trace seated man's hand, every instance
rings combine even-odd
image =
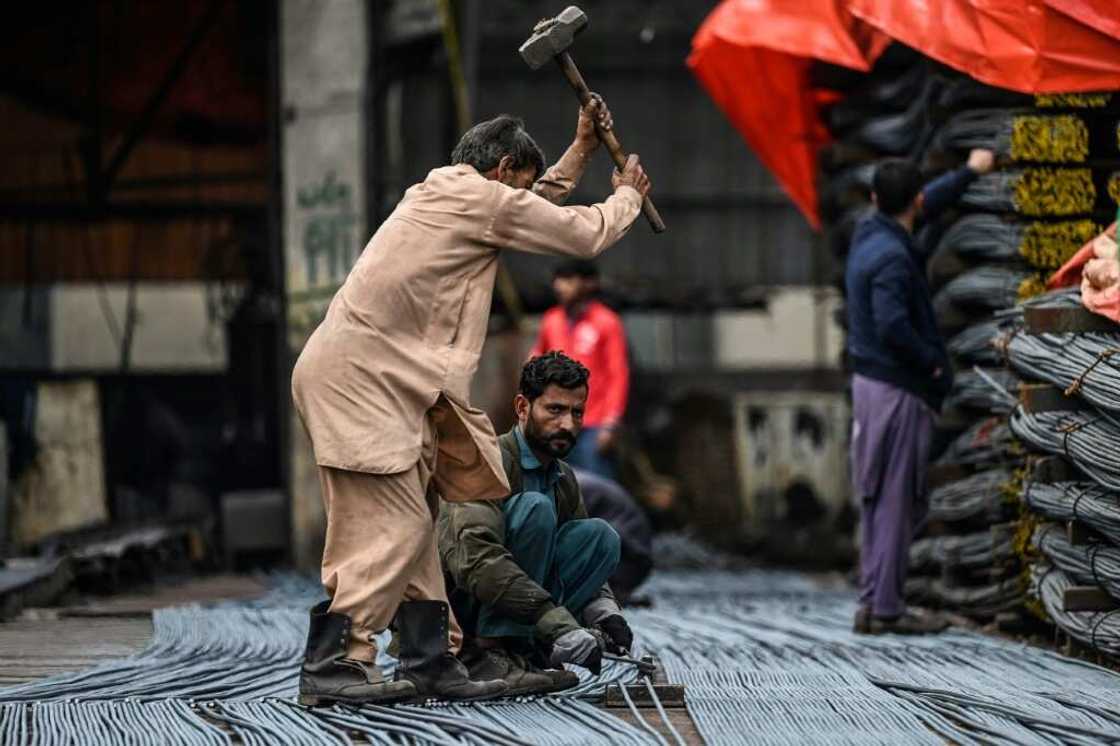
[[[612,614],[598,621],[595,626],[605,637],[607,651],[613,654],[620,655],[628,654],[633,644],[633,633],[627,622],[621,614]]]
[[[968,168],[977,174],[982,175],[991,172],[995,166],[995,155],[992,150],[978,148],[972,150],[969,155],[967,163]]]
[[[555,667],[559,667],[564,663],[569,663],[586,668],[596,677],[600,674],[602,666],[602,651],[599,639],[589,631],[581,628],[565,633],[555,640],[550,657],[550,664]]]

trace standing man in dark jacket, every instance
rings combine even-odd
[[[923,633],[940,631],[944,626],[936,620],[907,612],[903,597],[909,548],[922,503],[926,498],[925,479],[934,415],[951,386],[952,372],[945,347],[940,337],[925,276],[924,258],[918,254],[911,236],[917,219],[932,219],[955,201],[975,178],[994,168],[994,154],[988,150],[972,150],[966,166],[940,177],[923,188],[919,170],[914,163],[896,158],[879,164],[873,179],[873,200],[876,207],[856,228],[846,269],[849,332],[848,349],[852,367],[853,425],[852,448],[853,485],[861,501],[861,606],[854,625],[858,633]]]

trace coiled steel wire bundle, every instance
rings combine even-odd
[[[1091,483],[1073,482],[1046,483],[1040,482],[1028,482],[1024,487],[1022,498],[1025,504],[1031,511],[1052,520],[1068,521],[1075,520],[1084,524],[1106,537],[1120,547],[1120,494]]]
[[[993,266],[983,266],[965,272],[949,282],[937,292],[933,300],[934,308],[939,317],[950,312],[953,308],[992,311],[1015,305],[1019,300],[1020,286],[1031,276],[1030,272],[1009,267]]]
[[[1066,163],[1083,163],[1088,158],[1090,150],[1089,127],[1079,115],[1071,113],[1057,114],[1041,114],[1028,109],[989,109],[966,110],[954,116],[940,128],[932,143],[933,150],[965,152],[974,148],[989,148],[1002,158],[1023,162]]]
[[[934,568],[985,568],[992,567],[1011,559],[1014,555],[1009,535],[994,536],[992,531],[987,530],[966,534],[920,538],[912,543],[910,551],[910,565],[916,570]]]
[[[1011,213],[1034,217],[1066,217],[1093,213],[1097,200],[1097,193],[1092,170],[1088,168],[1039,168],[1012,169],[985,174],[975,180],[961,197],[961,205],[990,212]]]
[[[1065,455],[1084,473],[1100,485],[1112,490],[1120,490],[1120,425],[1106,414],[1095,412],[1051,412],[1027,413],[1020,406],[1015,409],[1010,419],[1011,430],[1019,439],[1044,452]]]
[[[1025,600],[1025,589],[1020,579],[1015,578],[979,585],[964,586],[946,582],[943,578],[914,576],[907,579],[905,586],[905,595],[908,601],[919,604],[950,609],[969,616],[989,618],[999,613],[1020,608]]]
[[[997,366],[1004,362],[1001,353],[994,344],[1001,333],[1001,324],[996,321],[986,321],[970,326],[950,339],[947,344],[947,351],[960,362],[970,365]]]
[[[1031,592],[1042,604],[1047,614],[1057,626],[1075,639],[1095,650],[1113,656],[1120,656],[1120,610],[1100,612],[1068,612],[1064,610],[1063,593],[1073,585],[1068,575],[1058,568],[1040,563],[1031,567]]]
[[[992,417],[975,423],[963,433],[954,439],[935,463],[939,465],[948,465],[953,464],[970,466],[1013,463],[1021,459],[1020,449],[1006,420],[999,417]]]
[[[1007,503],[1004,491],[1012,478],[1010,470],[1001,467],[976,473],[963,479],[947,483],[931,490],[929,497],[928,520],[940,522],[958,522],[976,518],[999,520],[1004,516]]]
[[[1052,383],[1071,394],[1077,394],[1098,408],[1120,413],[1120,333],[1032,334],[1013,332],[1002,343],[1009,364],[1024,377]]]
[[[994,413],[1009,413],[1015,405],[1021,381],[1015,374],[1003,369],[984,370],[968,370],[957,373],[954,378],[953,386],[944,403],[948,409],[971,409]]]
[[[1006,262],[1023,261],[1035,269],[1054,270],[1061,266],[1087,242],[1099,234],[1104,227],[1089,219],[1052,222],[1025,222],[1010,220],[1003,216],[983,213],[964,216],[952,224],[942,237],[937,249],[938,253],[950,251],[965,259],[977,262]]]
[[[1080,583],[1098,586],[1120,601],[1120,548],[1106,543],[1095,543],[1087,545],[1073,545],[1068,539],[1065,527],[1057,524],[1042,524],[1035,527],[1031,540],[1032,547],[1043,555],[1055,566]]]

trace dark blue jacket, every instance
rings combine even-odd
[[[952,383],[949,359],[937,327],[925,271],[925,256],[919,253],[909,232],[896,220],[874,209],[856,227],[846,268],[848,327],[848,349],[851,367],[855,373],[903,388],[923,398],[935,409],[939,408]],[[954,203],[976,175],[969,168],[961,168],[936,179],[924,188],[923,219],[932,219]],[[933,374],[938,367],[945,372],[935,380]]]

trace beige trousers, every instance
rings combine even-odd
[[[437,451],[437,437],[430,412],[424,423],[423,450],[420,461],[407,472],[382,475],[318,467],[327,525],[320,577],[331,600],[330,611],[348,615],[352,622],[347,654],[352,659],[373,662],[377,648],[372,636],[388,628],[403,600],[448,600],[434,530],[439,497],[430,487]],[[450,614],[449,641],[452,652],[457,652],[463,636],[454,614]]]

